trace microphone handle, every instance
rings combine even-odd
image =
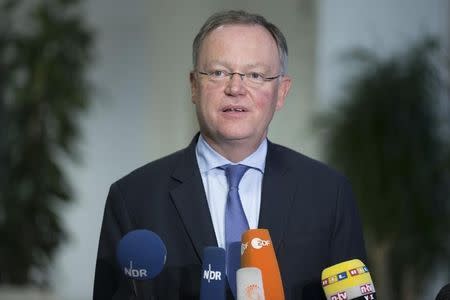
[[[133,290],[134,294],[131,299],[136,300],[157,300],[157,298],[154,292],[153,285],[149,280],[132,280]]]

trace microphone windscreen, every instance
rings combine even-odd
[[[237,295],[236,300],[251,300],[255,299],[259,300],[263,300],[265,299],[264,295],[264,291],[262,279],[262,274],[260,269],[253,267],[245,267],[247,268],[242,268],[238,270],[236,275],[237,287]]]
[[[439,292],[435,300],[449,300],[450,298],[450,283],[446,285],[445,285]]]
[[[226,253],[226,272],[229,285],[233,295],[236,300],[236,274],[237,270],[241,267],[241,242],[239,241],[237,242],[233,242],[229,244]]]
[[[284,292],[280,273],[277,260],[270,236],[270,235],[267,229],[252,229],[245,232],[242,236],[241,267],[255,267],[261,270],[264,289],[265,299],[284,299]]]
[[[129,232],[119,241],[116,254],[119,265],[125,276],[137,280],[148,280],[157,276],[163,269],[166,259],[167,252],[164,244],[158,235],[151,231],[143,229],[135,230]]]
[[[205,247],[203,254],[203,261],[202,268],[201,281],[200,300],[207,300],[211,299],[224,300],[225,298],[225,286],[226,282],[225,269],[225,251],[223,248],[215,247]]]
[[[359,259],[352,259],[354,260],[345,261],[327,268],[322,273],[322,286],[326,296],[327,300],[336,300],[345,299],[349,300],[354,299],[362,299],[369,300],[376,299],[376,292],[368,269]]]

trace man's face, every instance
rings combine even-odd
[[[191,77],[191,84],[192,100],[195,105],[201,132],[205,138],[213,147],[233,143],[244,143],[256,148],[266,136],[269,124],[275,111],[282,107],[290,86],[290,78],[286,76],[269,81],[265,81],[258,86],[250,85],[238,75],[219,81],[213,81],[207,76],[192,72]],[[202,72],[210,72],[216,70],[244,73],[255,72],[264,74],[267,78],[281,74],[280,60],[276,43],[270,34],[264,27],[257,25],[224,25],[210,32],[204,40],[200,48],[196,70]]]

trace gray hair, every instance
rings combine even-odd
[[[223,25],[232,24],[255,25],[259,25],[265,28],[273,37],[277,45],[282,73],[284,74],[287,70],[287,63],[288,51],[286,39],[281,31],[273,24],[269,22],[262,16],[257,14],[253,14],[240,10],[239,11],[231,10],[216,13],[209,17],[203,25],[193,41],[193,51],[192,55],[193,61],[193,67],[196,68],[200,49],[202,43],[208,34],[215,29]]]

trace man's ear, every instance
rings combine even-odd
[[[284,75],[281,80],[280,85],[278,90],[278,94],[276,106],[276,110],[279,110],[284,106],[285,100],[289,92],[291,86],[292,80],[290,76],[288,75]]]
[[[194,71],[191,71],[189,76],[190,78],[191,96],[191,101],[195,104],[198,96],[198,86],[197,77]]]

